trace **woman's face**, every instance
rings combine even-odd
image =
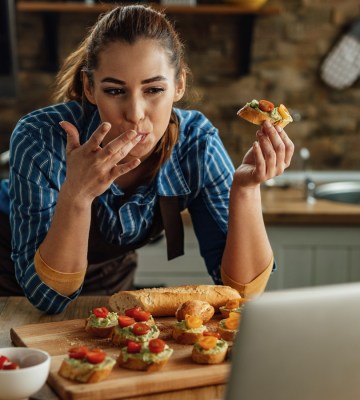
[[[100,55],[99,66],[93,73],[93,85],[90,85],[86,75],[84,73],[84,88],[87,99],[98,107],[102,122],[109,122],[112,126],[104,141],[104,145],[122,133],[131,129],[136,131],[143,137],[123,162],[135,157],[144,160],[150,155],[163,135],[168,125],[173,104],[182,98],[185,88],[185,72],[177,83],[175,79],[175,69],[170,66],[166,53],[156,40],[142,39],[131,45],[121,42],[110,43]]]

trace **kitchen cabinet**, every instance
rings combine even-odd
[[[308,286],[312,286],[360,281],[360,226],[352,226],[330,225],[325,226],[317,225],[292,225],[287,226],[268,226],[268,233],[277,263],[278,269],[270,278],[267,290],[274,290]]]
[[[184,246],[185,254],[170,261],[167,260],[167,254],[166,241],[165,237],[155,243],[150,244],[138,250],[138,266],[135,278],[135,286],[140,287],[167,286],[172,286],[186,284],[212,284],[213,282],[207,272],[204,261],[200,255],[199,250],[198,243],[195,235],[192,226],[188,224],[184,224]]]
[[[272,274],[266,290],[276,290],[300,287],[360,281],[360,226],[346,226],[336,225],[332,226],[296,225],[288,226],[273,226],[267,227],[269,237],[273,248],[278,270]],[[190,225],[185,225],[185,255],[169,262],[167,258],[165,238],[138,250],[139,264],[136,275],[135,284],[140,287],[155,286],[169,286],[185,284],[209,284],[213,283],[206,270],[204,262],[200,255],[196,238]]]

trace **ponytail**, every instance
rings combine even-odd
[[[82,72],[86,65],[87,49],[87,45],[88,39],[86,38],[73,53],[70,54],[65,60],[61,68],[56,77],[55,84],[55,89],[53,97],[55,102],[61,102],[70,100],[83,101]]]

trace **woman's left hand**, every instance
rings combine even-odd
[[[251,187],[256,186],[265,181],[282,174],[290,164],[294,151],[294,145],[283,129],[279,126],[275,127],[269,122],[265,121],[257,132],[256,135],[258,139],[248,151],[244,157],[242,164],[237,169],[234,178],[239,185],[243,187]]]

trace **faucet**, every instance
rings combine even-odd
[[[308,167],[310,156],[310,152],[307,148],[303,147],[300,150],[300,157],[302,161],[302,169],[304,173],[304,189],[306,202],[310,204],[314,204],[316,200],[315,199],[315,190],[316,186],[314,181],[313,180],[308,174],[307,172],[309,168]]]
[[[305,180],[305,198],[307,203],[309,204],[313,204],[316,202],[315,195],[315,191],[316,185],[314,181],[310,177],[306,177]]]

